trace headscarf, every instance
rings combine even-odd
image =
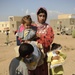
[[[45,13],[47,19],[47,12],[46,8],[42,7],[40,7],[37,12],[37,15],[41,13]]]

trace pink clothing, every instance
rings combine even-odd
[[[21,24],[19,28],[19,32],[22,32],[25,28],[23,24]]]
[[[43,45],[44,49],[46,49],[46,51],[43,52],[47,52],[47,49],[49,50],[50,46],[53,41],[54,37],[54,33],[52,27],[49,25],[45,23],[44,25],[36,24],[37,28],[37,34],[40,35],[39,39],[36,40]]]

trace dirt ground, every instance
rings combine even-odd
[[[55,35],[55,38],[53,42],[55,42],[61,44],[63,47],[63,51],[67,56],[67,58],[64,64],[63,63],[64,71],[64,75],[73,75],[74,74],[75,75],[75,38],[72,38],[72,36],[62,35]],[[9,65],[11,60],[15,57],[15,53],[14,48],[16,45],[15,39],[15,35],[14,34],[10,34],[10,38],[9,36],[10,41],[9,45],[7,45],[5,44],[6,40],[6,35],[1,33],[0,34],[0,75],[9,75]]]

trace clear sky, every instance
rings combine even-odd
[[[66,13],[67,14],[75,14],[75,0],[0,0],[0,21],[3,21],[8,20],[8,16],[23,16],[27,14],[33,15],[32,16],[33,20],[35,20],[35,17],[34,17],[36,14],[38,8],[41,7],[45,7],[48,11],[48,19],[56,18],[58,14]]]

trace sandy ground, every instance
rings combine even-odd
[[[75,75],[75,39],[70,36],[62,35],[55,35],[55,36],[54,42],[61,44],[63,46],[63,50],[64,52],[67,56],[67,58],[64,64],[63,63],[64,71],[64,75],[70,75],[74,74]],[[11,60],[15,57],[15,53],[14,48],[16,45],[15,38],[14,34],[10,34],[10,39],[9,37],[10,41],[10,44],[8,46],[5,44],[6,40],[6,35],[5,34],[1,34],[0,32],[0,75],[9,75],[9,65]]]

